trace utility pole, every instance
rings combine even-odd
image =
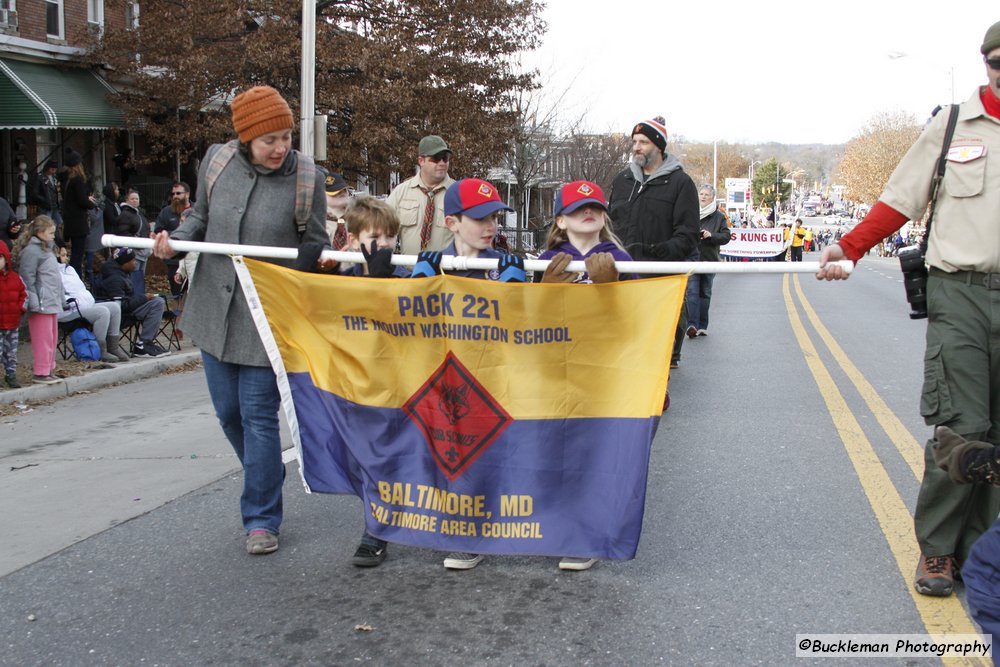
[[[315,43],[316,21],[316,0],[302,0],[302,17],[301,40],[302,44],[300,90],[300,153],[311,157],[314,153],[315,79]]]

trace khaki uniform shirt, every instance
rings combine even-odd
[[[949,152],[945,174],[938,194],[927,254],[928,265],[948,272],[963,271],[1000,272],[1000,120],[991,117],[984,111],[978,88],[976,93],[961,105],[956,128]],[[913,220],[922,219],[930,198],[930,185],[942,147],[949,111],[945,109],[938,113],[899,163],[880,198],[884,203]]]
[[[401,226],[399,235],[401,255],[415,255],[420,252],[420,232],[423,220],[427,197],[420,188],[421,182],[418,174],[399,184],[389,195],[387,202],[396,212],[400,220]],[[444,201],[445,190],[456,181],[449,176],[439,185],[434,197],[436,206],[431,235],[425,249],[434,251],[443,249],[451,243],[454,234],[445,226]]]

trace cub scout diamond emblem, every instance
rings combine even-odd
[[[403,410],[425,435],[435,462],[450,481],[456,479],[493,443],[512,421],[511,417],[450,351],[444,362],[404,405]]]
[[[947,157],[948,161],[958,163],[966,163],[984,156],[987,148],[983,145],[953,145],[949,150]]]
[[[585,196],[588,196],[593,193],[594,189],[586,183],[582,183],[578,189],[577,192]]]
[[[493,193],[492,189],[486,184],[482,184],[479,188],[478,193],[489,199],[492,197]]]

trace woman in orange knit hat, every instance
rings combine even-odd
[[[238,139],[225,144],[211,146],[202,162],[198,180],[197,200],[189,216],[171,235],[164,231],[156,235],[155,255],[165,259],[173,256],[168,239],[285,247],[330,246],[325,229],[326,206],[323,176],[311,159],[292,148],[293,113],[278,91],[268,86],[254,86],[234,98],[231,104],[233,125]],[[277,550],[282,513],[282,486],[285,470],[281,458],[278,411],[280,402],[276,378],[254,324],[231,260],[225,255],[200,254],[196,278],[191,283],[184,313],[184,330],[202,350],[205,374],[216,413],[224,432],[244,467],[244,481],[240,504],[249,554],[266,554]],[[312,170],[314,185],[308,211],[296,210],[298,173]],[[291,261],[268,260],[291,267]]]

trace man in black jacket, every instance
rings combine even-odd
[[[59,183],[56,177],[58,166],[56,162],[48,159],[40,173],[36,175],[30,191],[30,202],[37,207],[37,214],[50,216],[56,222],[57,227],[62,224],[59,190]]]
[[[697,190],[693,181],[684,171],[676,157],[666,152],[667,132],[659,118],[636,123],[632,135],[632,162],[614,179],[610,196],[610,215],[615,224],[615,230],[634,259],[641,261],[685,261],[696,247],[698,235],[699,205]]]
[[[132,350],[132,357],[161,357],[169,355],[169,351],[162,348],[155,340],[165,308],[165,301],[158,296],[141,293],[135,294],[130,274],[137,270],[134,252],[128,248],[116,248],[109,259],[102,264],[101,271],[102,278],[100,296],[121,300],[122,313],[130,315],[140,322],[140,332]]]
[[[699,200],[695,184],[684,171],[678,159],[666,151],[667,131],[661,118],[637,122],[632,132],[632,161],[613,181],[610,197],[609,212],[617,233],[634,259],[640,261],[697,261],[697,241],[699,234]],[[671,367],[676,367],[680,359],[680,347],[687,318],[685,305],[678,324]]]

